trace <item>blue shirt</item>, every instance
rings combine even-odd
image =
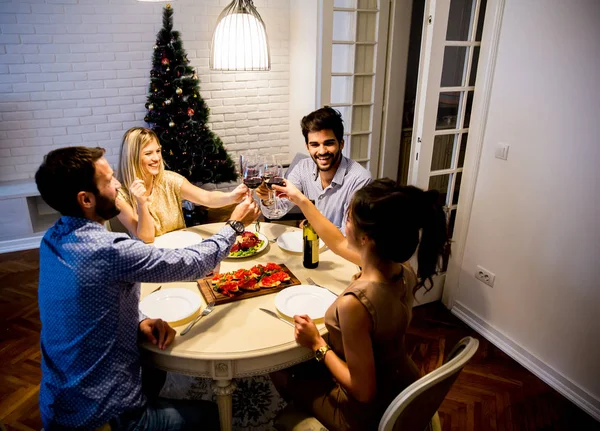
[[[156,282],[193,281],[207,274],[227,255],[235,239],[235,232],[229,225],[202,243],[182,249],[159,249],[130,238],[124,234],[108,232],[101,224],[87,219],[64,216],[45,234],[40,247],[39,305],[41,322],[42,378],[40,390],[40,408],[45,429],[64,428],[94,429],[129,410],[144,407],[146,400],[141,389],[141,369],[137,343],[139,321],[144,317],[138,314],[139,282]]]
[[[300,160],[287,177],[307,198],[314,201],[317,208],[322,214],[344,233],[348,209],[355,192],[371,182],[372,178],[370,172],[356,162],[342,155],[340,163],[330,185],[324,188],[319,174],[319,170],[315,162],[310,157]],[[294,207],[293,203],[286,199],[282,199],[284,210],[282,216]],[[269,208],[261,203],[261,208],[267,217],[274,218],[269,216]]]

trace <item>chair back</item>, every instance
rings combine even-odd
[[[298,152],[290,163],[284,175],[285,178],[288,178],[289,174],[298,163],[302,160],[308,157],[310,157],[306,154]]]
[[[479,341],[471,337],[465,337],[454,347],[444,364],[437,369],[419,379],[404,390],[393,400],[384,413],[378,427],[378,431],[421,430],[425,430],[449,391],[452,385],[466,364],[474,355],[478,348]]]
[[[106,229],[112,232],[125,233],[129,234],[129,232],[127,229],[120,221],[117,217],[115,217],[105,222]]]

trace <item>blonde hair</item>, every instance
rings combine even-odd
[[[140,163],[142,150],[151,143],[155,142],[161,145],[155,132],[150,129],[141,127],[135,127],[128,130],[125,134],[122,141],[119,158],[117,178],[122,184],[121,190],[125,196],[127,201],[135,211],[136,207],[134,199],[129,190],[132,183],[138,178],[143,180],[147,174],[144,170]],[[153,178],[153,187],[157,186],[162,180],[164,169],[164,162],[162,159],[159,167],[159,173]]]

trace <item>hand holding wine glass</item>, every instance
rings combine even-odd
[[[262,178],[260,174],[260,170],[259,163],[257,157],[251,155],[246,156],[240,156],[240,166],[242,173],[243,182],[250,190],[254,190],[262,184]],[[259,232],[260,230],[260,223],[258,217],[256,220],[256,231]]]

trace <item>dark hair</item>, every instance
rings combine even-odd
[[[376,252],[381,259],[396,262],[407,262],[418,247],[418,275],[420,280],[413,290],[413,295],[423,286],[428,292],[432,286],[432,277],[436,272],[439,259],[449,245],[445,213],[439,202],[439,194],[436,190],[424,191],[414,186],[399,186],[392,180],[386,178],[376,180],[356,192],[351,203],[351,220],[358,231],[364,233],[375,242]]]
[[[332,130],[337,140],[341,143],[343,139],[344,131],[343,120],[340,112],[328,106],[326,106],[313,112],[302,118],[301,123],[302,132],[305,139],[305,143],[308,144],[308,133],[312,132],[316,132],[324,130]]]
[[[35,180],[41,196],[46,203],[63,215],[72,216],[83,216],[82,211],[77,200],[77,194],[82,191],[98,193],[95,177],[95,162],[102,158],[105,152],[103,148],[91,148],[79,146],[56,149],[46,155],[43,162],[36,173]]]

